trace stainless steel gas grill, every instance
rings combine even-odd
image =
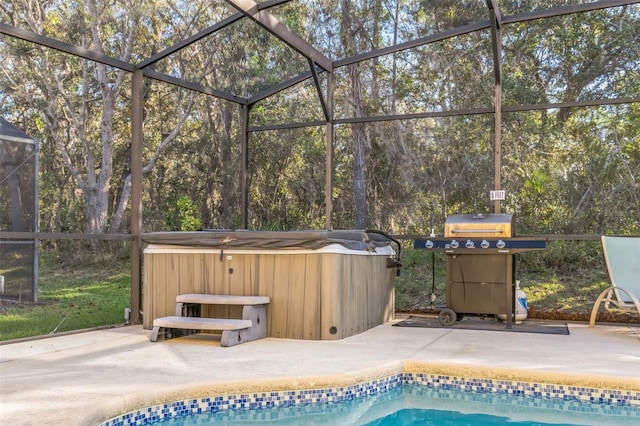
[[[449,216],[445,221],[444,238],[432,238],[414,241],[414,248],[446,253],[446,307],[440,311],[439,320],[444,325],[452,325],[466,314],[483,315],[506,315],[506,328],[512,328],[515,300],[514,294],[515,255],[521,252],[544,249],[547,242],[543,239],[515,237],[513,214],[461,214]]]

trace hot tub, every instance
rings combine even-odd
[[[267,337],[316,340],[336,340],[357,334],[394,319],[394,284],[397,264],[391,238],[373,231],[213,231],[156,233],[144,234],[143,239],[149,245],[144,249],[143,308],[143,326],[151,330],[154,318],[175,314],[176,295],[192,293],[253,296],[269,296],[271,301],[267,308]],[[241,318],[242,306],[203,306],[202,316],[214,318]]]

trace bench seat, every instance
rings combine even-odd
[[[257,305],[270,303],[270,298],[266,296],[247,296],[225,295],[199,294],[181,294],[176,297],[176,302],[181,303],[215,304],[220,305]]]
[[[266,337],[267,332],[266,323],[266,307],[270,302],[270,298],[265,296],[247,296],[200,294],[181,294],[176,297],[176,312],[175,316],[160,317],[153,320],[153,327],[150,338],[152,342],[169,337],[173,337],[186,334],[187,335],[199,331],[223,331],[220,342],[221,346],[229,346]],[[201,317],[201,305],[242,305],[242,319],[230,319]],[[176,330],[187,330],[182,333]]]
[[[153,322],[154,327],[176,328],[183,329],[192,329],[212,331],[237,330],[248,328],[252,326],[252,321],[240,319],[226,319],[212,318],[194,317],[172,316],[168,316],[155,319]]]

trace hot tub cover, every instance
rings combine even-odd
[[[376,247],[380,247],[390,245],[392,238],[380,231],[368,230],[325,230],[279,231],[229,230],[203,230],[190,232],[166,232],[146,233],[142,235],[142,240],[146,243],[225,248],[268,249],[318,249],[333,244],[339,244],[351,250],[358,250],[375,251]]]

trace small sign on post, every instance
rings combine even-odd
[[[494,190],[490,191],[490,201],[505,200],[505,191],[503,190]]]

